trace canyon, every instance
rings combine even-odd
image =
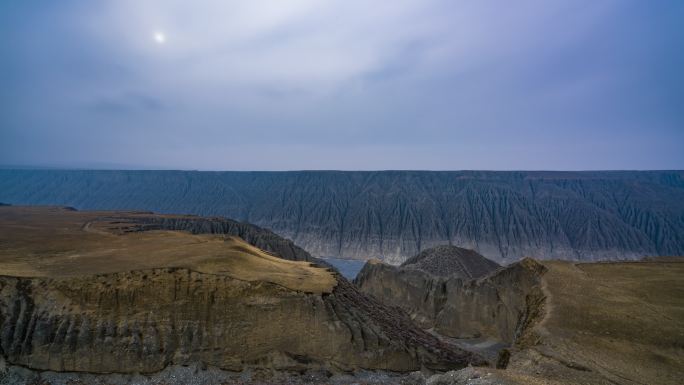
[[[361,290],[386,304],[402,308],[421,327],[487,356],[501,369],[496,376],[513,384],[680,384],[684,373],[684,258],[652,258],[643,261],[586,263],[524,259],[473,279],[456,275],[442,276],[408,266],[390,266],[377,261],[368,261],[355,281]],[[441,254],[442,259],[461,258],[459,253]]]
[[[587,263],[525,258],[503,266],[472,250],[446,245],[426,249],[396,266],[371,258],[352,283],[331,266],[269,230],[223,218],[151,213],[144,211],[79,211],[69,207],[2,205],[0,213],[0,384],[201,384],[350,384],[477,385],[677,384],[684,375],[684,302],[684,262],[679,258],[652,257],[637,261]]]
[[[641,258],[645,256],[684,255],[684,171],[615,171],[595,172],[393,171],[361,172],[321,171],[271,172],[119,171],[53,170],[5,170],[0,170],[0,203],[72,206],[82,210],[141,210],[225,217],[256,224],[292,241],[316,257],[365,259],[376,258],[397,266],[422,250],[445,244],[472,249],[500,264],[507,264],[525,257],[588,261]]]
[[[251,243],[228,232],[219,235],[216,229],[234,229],[232,222],[184,216],[161,216],[137,212],[81,212],[67,208],[2,206],[0,212],[0,352],[8,365],[37,371],[129,374],[158,372],[173,366],[203,365],[230,371],[261,370],[300,372],[314,369],[332,373],[359,370],[411,371],[426,368],[445,370],[487,363],[482,357],[444,342],[413,324],[403,311],[385,305],[364,294],[335,271],[307,260],[311,258],[301,254],[290,260],[256,247],[253,243],[267,242],[271,233],[261,233],[250,227]],[[191,225],[198,231],[197,223],[214,223],[216,227],[203,228],[214,233],[196,234],[164,228]],[[279,241],[272,248],[283,247]]]

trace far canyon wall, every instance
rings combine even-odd
[[[229,172],[0,170],[0,202],[15,204],[45,204],[74,206],[79,209],[132,209],[226,217],[258,224],[288,238],[314,255],[359,259],[380,258],[389,263],[398,264],[422,250],[441,244],[450,244],[473,249],[499,263],[509,263],[524,257],[588,260],[634,258],[655,255],[684,255],[684,171],[610,172],[489,172],[471,171],[449,172],[406,171],[366,172],[309,171],[299,172]]]

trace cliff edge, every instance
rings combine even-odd
[[[303,261],[286,260],[232,235],[204,234],[165,230],[159,223],[208,223],[195,218],[164,216],[154,220],[154,214],[126,212],[83,212],[51,207],[1,207],[0,215],[0,353],[9,364],[39,370],[103,373],[152,373],[173,365],[203,364],[234,371],[250,369],[351,371],[359,369],[409,371],[426,367],[442,370],[486,363],[480,357],[443,342],[415,326],[404,313],[363,294],[334,271]]]

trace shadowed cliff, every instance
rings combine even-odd
[[[302,246],[314,255],[364,259],[376,257],[396,265],[425,249],[442,244],[451,244],[472,249],[498,262],[507,263],[525,257],[585,260],[636,258],[648,255],[684,255],[684,173],[679,171],[615,172],[430,172],[408,171],[364,172],[221,172],[0,170],[0,201],[15,204],[55,204],[87,209],[131,209],[230,217],[264,226]]]
[[[516,384],[607,384],[664,384],[679,385],[684,375],[684,295],[684,259],[654,258],[637,262],[576,263],[564,261],[538,261],[526,259],[498,269],[483,277],[469,280],[455,276],[438,277],[421,270],[392,266],[376,262],[368,262],[355,281],[363,291],[387,304],[403,308],[423,327],[470,347],[482,349],[483,355],[490,346],[498,351],[497,366],[507,367],[498,374]]]

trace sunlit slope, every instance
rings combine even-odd
[[[2,275],[57,278],[103,274],[158,268],[185,268],[202,273],[226,275],[240,280],[272,282],[294,290],[319,293],[331,292],[336,282],[333,274],[323,268],[312,267],[309,262],[291,261],[279,258],[249,244],[237,237],[161,230],[141,231],[131,231],[130,217],[135,218],[137,213],[96,212],[79,212],[56,208],[24,207],[0,207],[0,271]]]

